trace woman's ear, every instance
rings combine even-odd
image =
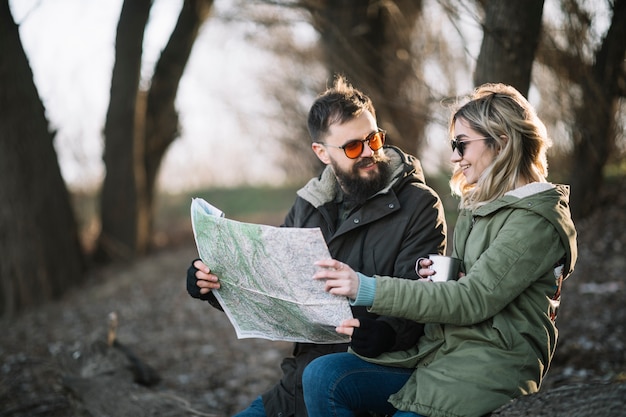
[[[500,149],[498,149],[498,154],[507,144],[509,139],[508,136],[504,135],[500,135],[499,137],[502,141],[504,143],[503,146],[500,147]]]
[[[319,143],[315,142],[313,143],[312,144],[312,149],[313,151],[321,162],[327,165],[330,164],[330,159],[327,152],[326,147]]]

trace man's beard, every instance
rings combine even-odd
[[[336,165],[334,160],[330,160],[333,168],[338,181],[347,196],[359,203],[363,202],[385,187],[388,184],[391,172],[390,161],[388,157],[383,154],[381,156],[375,155],[369,158],[362,158],[359,162],[355,163],[350,171],[342,171],[340,167]],[[373,162],[377,164],[378,170],[377,174],[373,177],[363,178],[359,175],[359,168],[368,165]]]

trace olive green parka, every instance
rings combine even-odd
[[[379,314],[406,318],[426,323],[425,333],[414,348],[401,352],[389,352],[369,361],[388,365],[417,368],[401,390],[389,398],[396,408],[432,417],[483,416],[516,397],[538,391],[555,352],[558,332],[553,319],[560,301],[560,279],[554,265],[562,263],[564,279],[572,272],[577,256],[576,232],[570,215],[568,186],[533,182],[473,211],[461,210],[454,232],[454,249],[452,255],[463,260],[465,276],[456,281],[441,282],[407,281],[377,276],[375,299],[369,311]]]

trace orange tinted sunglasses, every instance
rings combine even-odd
[[[331,145],[319,142],[322,145],[342,149],[347,157],[351,159],[357,159],[362,153],[366,142],[372,151],[377,151],[383,147],[386,137],[386,132],[379,128],[378,130],[371,133],[364,139],[357,139],[351,140],[340,146]]]

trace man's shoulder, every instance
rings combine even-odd
[[[440,198],[437,192],[431,187],[424,182],[416,180],[409,180],[411,179],[400,182],[394,190],[399,198],[414,199],[425,199],[423,198],[431,199],[431,198],[439,200]]]
[[[419,159],[415,156],[405,152],[398,147],[387,145],[385,148],[385,153],[390,159],[396,176],[399,174],[405,177],[411,177],[412,181],[425,182],[425,176]]]

